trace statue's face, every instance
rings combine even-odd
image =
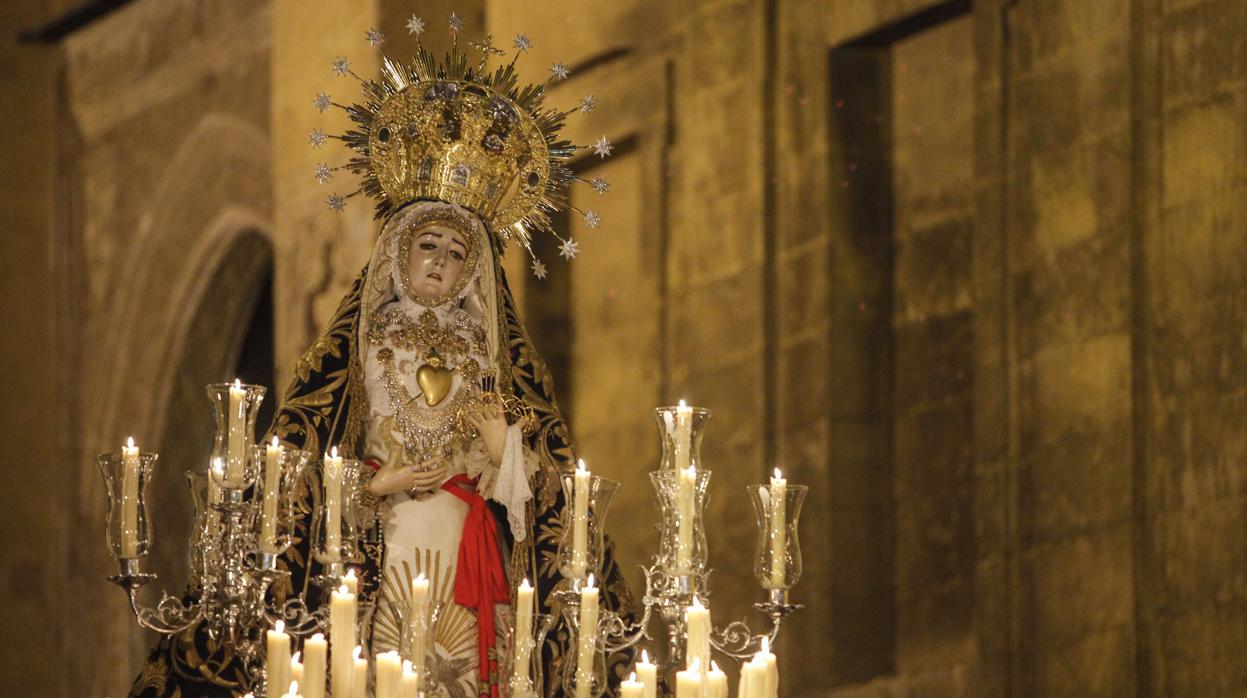
[[[468,253],[467,242],[461,233],[440,225],[431,225],[414,234],[410,249],[409,272],[412,291],[423,296],[436,298],[448,294],[454,286],[464,266]]]

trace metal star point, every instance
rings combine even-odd
[[[537,259],[534,259],[531,268],[534,275],[537,279],[543,280],[546,278],[548,271],[544,263]]]
[[[322,113],[328,110],[332,103],[331,100],[330,95],[324,92],[319,92],[314,99],[314,105],[317,110]]]
[[[425,24],[423,20],[414,14],[407,20],[406,27],[409,33],[417,35],[422,33],[425,27]]]
[[[325,184],[329,182],[332,178],[332,169],[327,163],[320,163],[315,166],[315,177],[318,183]]]
[[[326,202],[330,209],[336,212],[339,212],[343,210],[345,206],[345,202],[342,196],[336,194],[328,196]]]
[[[613,147],[609,140],[603,135],[593,144],[592,148],[594,153],[603,159],[610,155]]]
[[[578,252],[578,243],[570,238],[568,238],[561,243],[560,250],[560,255],[566,259],[571,260],[577,256]]]
[[[458,33],[465,27],[462,19],[458,17],[456,13],[452,12],[448,20],[448,25],[451,32]]]
[[[556,80],[565,80],[569,77],[569,72],[566,66],[561,61],[553,65],[550,70],[551,70],[552,78]]]
[[[338,57],[333,62],[331,67],[334,74],[340,77],[350,73],[350,65],[348,60],[343,57]]]
[[[579,110],[583,113],[587,113],[591,112],[596,108],[597,104],[595,97],[592,95],[587,95],[580,100]]]
[[[596,229],[600,226],[601,220],[600,214],[596,211],[590,210],[584,213],[584,220],[587,226],[592,229]]]
[[[309,142],[313,148],[320,149],[323,145],[327,136],[321,129],[317,128],[311,131],[309,135]]]
[[[600,194],[604,194],[608,192],[610,188],[610,182],[605,178],[600,176],[596,176],[589,180],[589,184],[596,193]]]
[[[371,46],[376,47],[383,45],[385,41],[384,35],[378,28],[370,28],[366,33],[366,39]]]
[[[526,35],[518,34],[514,37],[513,44],[514,48],[521,53],[526,52],[532,48],[533,43]]]

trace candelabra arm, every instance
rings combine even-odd
[[[608,653],[621,651],[635,645],[643,639],[650,639],[648,629],[653,607],[653,582],[656,567],[641,566],[645,579],[645,592],[642,598],[643,604],[642,616],[637,622],[627,623],[619,613],[603,613],[599,622],[599,632],[605,649]]]

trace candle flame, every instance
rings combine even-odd
[[[636,680],[636,672],[631,672],[631,673],[628,680],[631,682],[635,682]]]
[[[233,384],[233,388],[236,389],[241,389],[241,382],[239,378],[236,378]]]
[[[324,633],[315,633],[311,638],[311,640],[320,642],[324,641]]]
[[[774,479],[781,479],[782,477],[780,469],[776,466],[774,469],[774,476],[773,474]]]
[[[296,651],[292,657],[292,663],[297,663],[301,661],[301,649],[300,651]]]
[[[275,632],[279,634],[284,632],[284,621],[278,619],[275,624]]]
[[[692,608],[699,609],[705,608],[700,601],[699,597],[694,594]]]
[[[700,671],[700,657],[694,658],[688,667],[688,671],[692,673],[696,673]]]
[[[291,695],[298,695],[298,690],[299,686],[298,681],[292,681],[290,685],[288,693]]]
[[[413,665],[411,661],[412,660],[404,659],[402,663],[402,670],[404,674],[413,672]]]
[[[354,651],[354,658],[357,660],[361,658],[363,649],[361,645],[356,645]]]
[[[532,588],[528,578],[524,578],[520,586],[521,589],[530,590]]]
[[[583,459],[578,459],[578,463],[577,467],[578,471],[587,471],[586,465]]]
[[[133,437],[127,437],[126,446],[129,449],[133,449],[135,446]]]
[[[645,648],[642,651],[642,660],[641,658],[642,663],[649,663],[648,652]]]
[[[769,652],[769,648],[770,640],[768,636],[764,635],[761,638],[761,652],[764,654]]]
[[[345,576],[347,578],[354,580],[356,576],[354,568],[349,568]]]
[[[280,448],[278,437],[274,435],[271,441],[271,446],[275,449]]]
[[[595,583],[594,574],[590,573],[587,580],[587,588],[593,588]]]
[[[685,400],[681,399],[678,403],[679,408],[683,409],[687,408],[687,406]]]
[[[714,660],[711,660],[711,671],[713,672],[717,672],[722,673],[720,668]]]
[[[427,581],[427,579],[424,573],[420,572],[413,581],[422,582]]]
[[[342,595],[346,595],[346,594],[350,593],[346,585],[341,585],[339,588],[338,593]]]
[[[338,449],[336,445],[330,448],[330,457],[335,459],[338,458]]]

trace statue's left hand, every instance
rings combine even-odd
[[[505,414],[500,407],[490,404],[486,404],[470,416],[470,420],[480,434],[484,441],[492,462],[497,466],[501,464],[508,424]]]

